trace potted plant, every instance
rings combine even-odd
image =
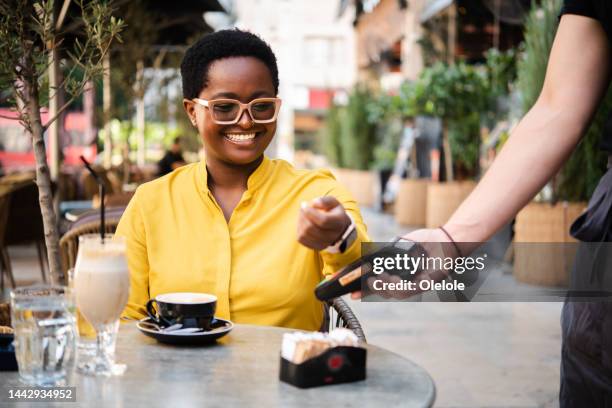
[[[445,223],[450,216],[475,186],[474,179],[478,172],[478,153],[480,141],[480,116],[485,104],[486,88],[485,79],[478,69],[461,61],[452,65],[437,63],[424,70],[408,94],[417,113],[427,115],[440,117],[443,122],[443,143],[446,183],[432,183],[427,189],[426,227],[436,227]]]
[[[401,105],[398,100],[398,96],[382,93],[375,97],[371,98],[367,105],[367,109],[368,113],[367,118],[369,122],[375,126],[376,136],[376,144],[373,150],[373,155],[372,170],[376,172],[378,180],[375,191],[376,205],[377,209],[386,210],[391,209],[392,197],[392,192],[387,188],[391,177],[398,178],[397,174],[393,174],[395,168],[403,132]]]
[[[335,167],[332,171],[340,183],[344,185],[353,195],[359,204],[371,207],[375,202],[375,188],[376,178],[374,173],[370,171],[374,158],[373,147],[376,143],[376,128],[368,119],[367,105],[371,98],[369,90],[364,85],[357,85],[350,94],[346,106],[332,106],[328,113],[326,124],[325,144],[328,158]]]
[[[379,142],[374,151],[375,162],[374,166],[379,169],[381,181],[381,192],[387,194],[380,200],[385,204],[393,202],[393,211],[396,221],[401,224],[415,226],[425,226],[426,189],[429,180],[417,178],[415,156],[411,161],[412,167],[406,170],[405,174],[400,174],[395,167],[399,155],[402,160],[407,160],[409,156],[415,152],[414,148],[410,151],[400,146],[405,142],[404,138],[405,132],[414,132],[414,118],[415,112],[414,101],[410,98],[412,89],[411,84],[407,82],[400,87],[398,95],[383,95],[376,99],[370,106],[370,121],[377,124]],[[387,182],[393,184],[393,186],[387,186]],[[390,187],[386,191],[382,191],[386,187]]]
[[[394,215],[395,213],[395,219],[399,224],[417,227],[425,226],[427,219],[427,199],[428,189],[431,184],[429,180],[421,178],[408,178],[401,181],[395,202]]]
[[[567,284],[569,277],[569,272],[573,258],[573,251],[568,245],[566,251],[559,255],[559,246],[551,245],[549,253],[544,253],[540,247],[536,252],[533,246],[523,244],[540,242],[557,243],[575,242],[568,232],[571,225],[582,212],[599,179],[605,170],[606,157],[597,147],[605,119],[612,106],[612,93],[608,93],[589,129],[575,150],[560,171],[545,189],[548,193],[540,193],[535,200],[520,211],[516,218],[515,228],[514,275],[517,280],[528,283],[556,286]],[[541,7],[534,6],[526,20],[525,49],[518,66],[518,78],[517,83],[523,97],[523,110],[527,111],[535,103],[543,84],[548,58],[558,23],[558,15],[561,5],[561,0],[550,0],[542,3]]]

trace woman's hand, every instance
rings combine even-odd
[[[297,238],[300,243],[309,248],[317,250],[322,250],[336,243],[351,224],[351,220],[343,207],[337,199],[331,196],[318,197],[310,203],[303,203],[299,214],[297,230]]]

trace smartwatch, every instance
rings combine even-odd
[[[346,213],[351,222],[342,235],[336,242],[324,249],[326,252],[335,254],[340,253],[344,253],[351,245],[355,240],[357,236],[356,224],[350,214]]]

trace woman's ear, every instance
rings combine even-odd
[[[195,104],[196,103],[191,100],[185,98],[184,97],[183,102],[184,109],[188,116],[191,122],[194,127],[197,127],[196,115],[195,108]]]

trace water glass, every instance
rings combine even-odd
[[[14,343],[19,372],[22,381],[29,385],[44,386],[57,386],[66,385],[74,369],[76,350],[76,323],[74,299],[69,288],[61,286],[32,286],[13,289],[11,293],[11,312],[15,335]]]

